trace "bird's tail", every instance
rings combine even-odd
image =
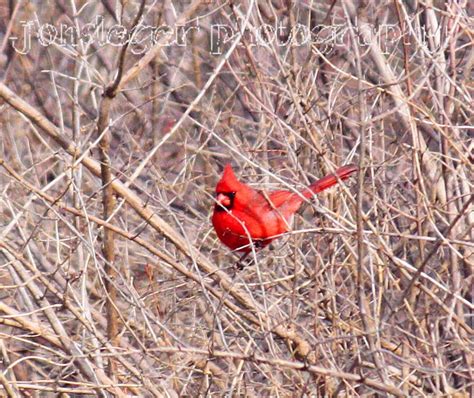
[[[346,165],[337,169],[335,173],[324,177],[310,185],[307,189],[302,192],[304,197],[309,198],[314,194],[316,194],[334,185],[340,181],[338,180],[344,180],[348,178],[351,174],[357,171],[357,167],[353,165]]]

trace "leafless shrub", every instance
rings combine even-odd
[[[466,396],[472,393],[473,366],[472,351],[473,192],[472,88],[472,4],[466,1],[309,2],[114,2],[12,2],[0,2],[1,53],[0,262],[1,293],[0,312],[1,393],[10,396],[114,396],[365,396],[375,392],[400,396]],[[361,165],[358,177],[322,194],[299,213],[293,231],[258,253],[249,266],[237,269],[237,257],[219,244],[208,220],[213,207],[213,189],[225,162],[232,162],[243,179],[259,189],[298,188],[348,162]]]

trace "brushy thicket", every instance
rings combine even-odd
[[[473,223],[473,100],[472,1],[331,1],[315,2],[255,1],[233,2],[69,1],[21,2],[0,1],[1,74],[0,213],[0,395],[37,397],[56,396],[282,396],[468,396],[473,389],[472,321]],[[361,165],[361,173],[307,203],[296,217],[293,230],[238,268],[238,256],[219,243],[210,223],[215,185],[226,162],[231,162],[240,177],[258,189],[301,188],[347,162]]]

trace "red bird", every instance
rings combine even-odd
[[[358,168],[350,164],[337,169],[334,175],[329,175],[313,183],[299,194],[290,191],[280,190],[264,194],[239,181],[236,177],[230,164],[226,164],[222,177],[216,186],[216,202],[212,219],[213,226],[220,240],[232,250],[248,253],[252,250],[250,240],[256,249],[267,245],[278,236],[289,231],[294,214],[306,199],[336,184],[340,180],[345,180]]]

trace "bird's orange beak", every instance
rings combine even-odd
[[[221,193],[219,193],[216,199],[218,203],[225,207],[227,207],[231,205],[231,200],[229,196],[225,194]]]

